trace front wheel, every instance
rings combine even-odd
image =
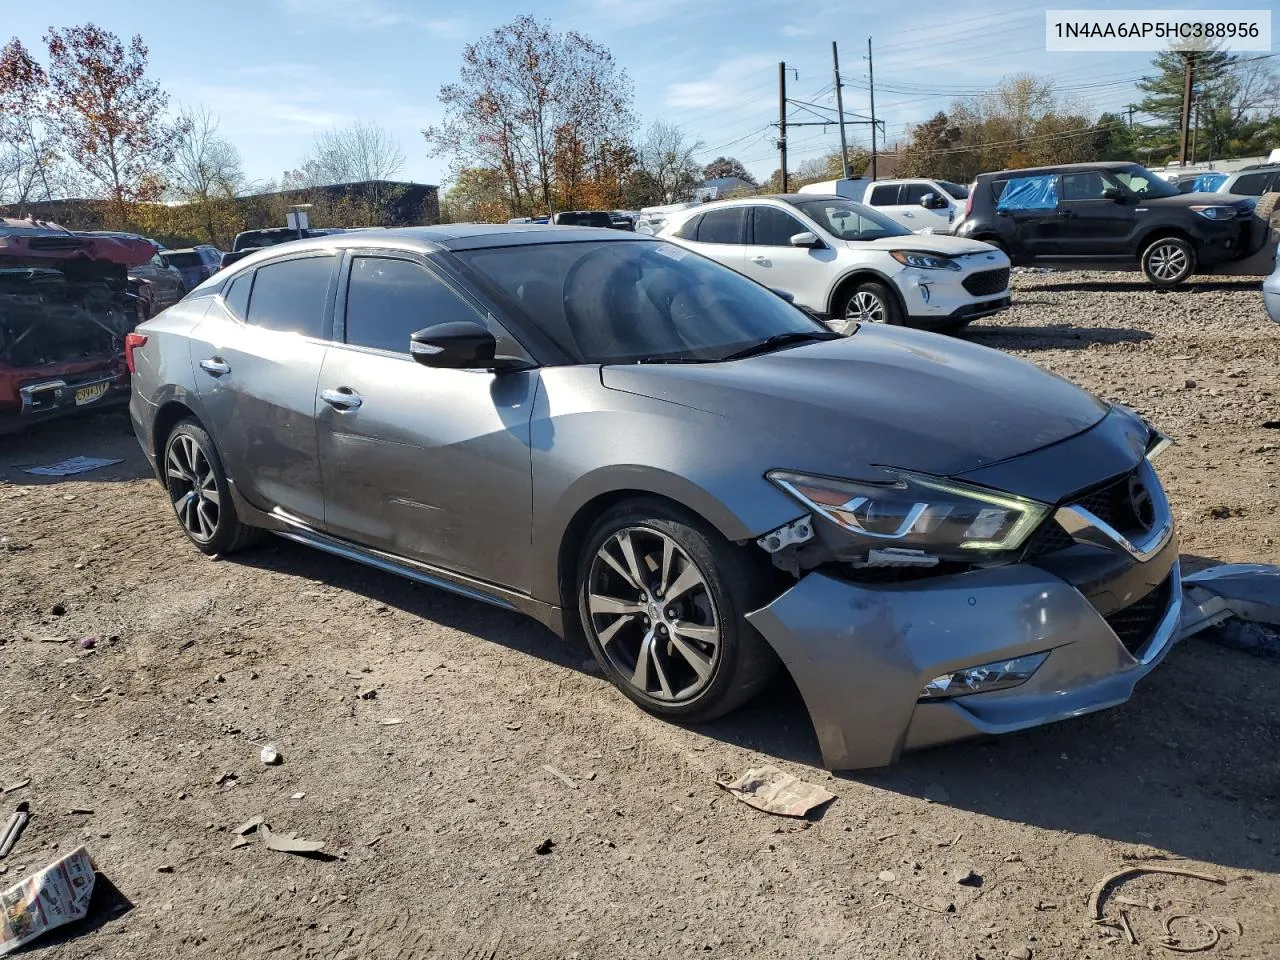
[[[189,540],[200,550],[209,555],[228,554],[244,548],[259,538],[263,531],[241,522],[236,512],[225,473],[210,436],[196,420],[188,418],[175,425],[166,442],[163,459],[165,485],[178,520]]]
[[[745,620],[745,614],[767,598],[761,595],[768,575],[737,548],[699,520],[660,501],[639,500],[618,506],[599,520],[587,538],[579,564],[578,587],[579,615],[592,653],[607,677],[629,698],[651,713],[682,720],[707,720],[728,712],[758,693],[775,673],[779,663],[768,644]]]
[[[1183,282],[1194,273],[1196,265],[1196,255],[1194,247],[1187,241],[1179,237],[1163,237],[1154,241],[1146,247],[1141,256],[1141,265],[1144,273],[1149,281],[1156,286],[1165,287],[1173,286]]]
[[[903,324],[903,318],[897,299],[884,283],[876,281],[861,281],[849,294],[838,314],[846,321],[861,323],[881,323],[893,325]]]

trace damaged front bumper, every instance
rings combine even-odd
[[[890,765],[903,751],[989,734],[1007,733],[1108,708],[1128,700],[1136,684],[1162,660],[1176,638],[1183,594],[1175,540],[1142,567],[1148,584],[1149,627],[1136,639],[1130,625],[1104,616],[1077,587],[1035,565],[1024,563],[893,585],[856,584],[819,571],[809,572],[792,588],[747,618],[783,660],[806,703],[828,770]],[[939,677],[969,668],[1044,653],[1044,661],[1026,681],[1009,688],[942,699],[922,699],[924,686]]]

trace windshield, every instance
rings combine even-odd
[[[514,304],[567,354],[580,363],[718,361],[780,335],[794,334],[820,339],[835,336],[825,326],[769,290],[731,270],[674,244],[636,240],[550,243],[459,251],[456,256]]]
[[[959,184],[945,181],[938,181],[939,185],[954,199],[959,200],[967,199],[969,195],[969,191],[967,187]]]
[[[911,235],[911,231],[886,217],[868,206],[833,197],[808,200],[793,200],[789,202],[838,239],[852,241],[866,241],[887,237]]]
[[[1135,194],[1144,197],[1171,197],[1179,195],[1179,188],[1139,165],[1109,171],[1117,180]]]

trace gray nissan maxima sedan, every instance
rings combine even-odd
[[[219,273],[128,338],[132,423],[189,539],[203,552],[223,555],[247,546],[263,531],[534,617],[563,635],[583,635],[606,676],[643,709],[689,722],[718,716],[749,700],[784,666],[801,691],[829,768],[889,764],[903,750],[1037,725],[1120,704],[1169,650],[1182,603],[1177,548],[1169,507],[1151,462],[1169,441],[1129,409],[1105,403],[1034,365],[970,343],[922,332],[869,325],[839,337],[775,292],[685,249],[641,235],[571,227],[463,225],[335,235],[266,249]]]

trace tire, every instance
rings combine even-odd
[[[731,711],[758,694],[775,674],[780,663],[766,641],[745,620],[746,613],[764,601],[773,570],[733,545],[699,519],[661,500],[639,499],[622,503],[601,517],[587,535],[577,568],[576,590],[580,622],[590,648],[603,673],[630,699],[652,714],[684,721],[706,721]],[[630,544],[634,565],[629,561],[623,541]],[[634,588],[637,571],[642,590]]]
[[[263,530],[244,524],[238,517],[225,472],[212,440],[199,422],[192,418],[186,418],[176,423],[165,442],[162,461],[164,484],[179,523],[189,540],[202,552],[209,555],[227,555],[246,548],[261,538]]]
[[[902,325],[904,321],[901,308],[895,294],[883,282],[868,280],[857,284],[844,299],[840,306],[835,318],[847,321],[884,323],[888,325]]]
[[[1149,282],[1158,287],[1171,287],[1184,282],[1195,272],[1197,261],[1195,249],[1187,240],[1174,236],[1159,237],[1146,246],[1141,255],[1141,267]]]

